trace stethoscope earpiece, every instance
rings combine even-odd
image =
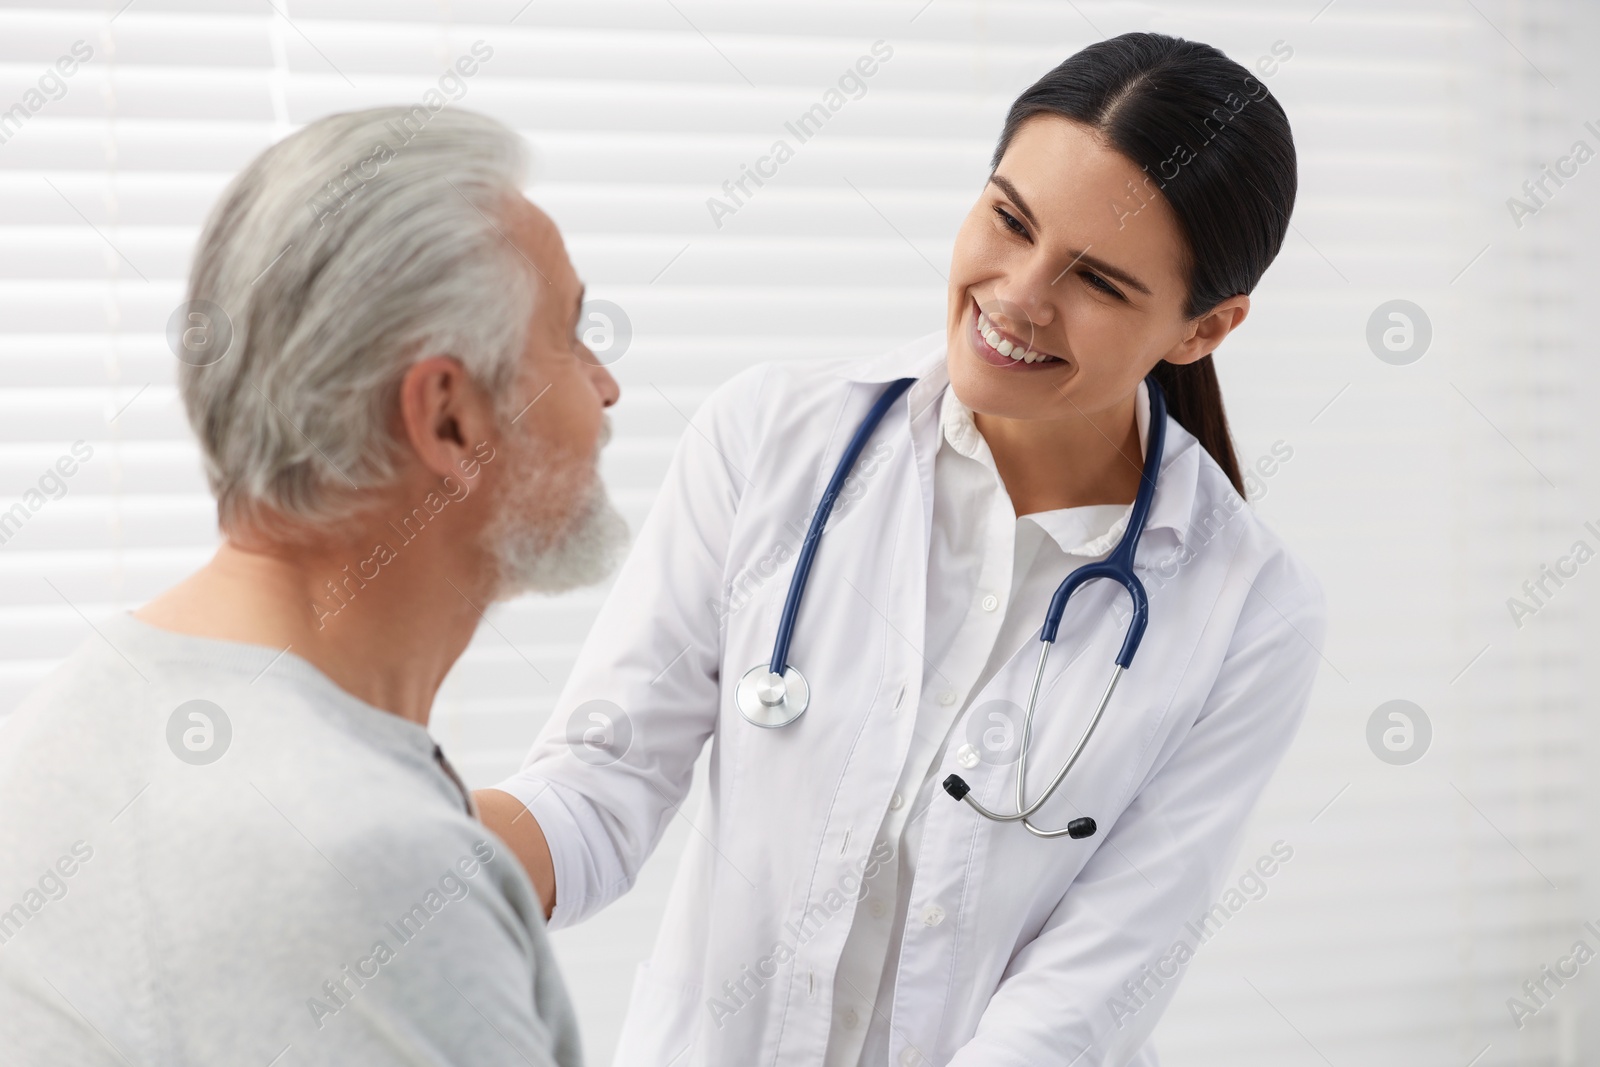
[[[1090,817],[1080,817],[1070,821],[1066,827],[1067,835],[1073,839],[1082,839],[1094,835],[1097,830],[1096,821]],[[967,797],[970,790],[969,784],[959,774],[950,774],[941,785],[953,799],[959,801]]]

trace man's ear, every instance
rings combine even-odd
[[[459,360],[449,356],[431,356],[414,363],[402,378],[399,391],[399,415],[402,432],[423,465],[440,476],[452,475],[480,442],[493,439],[493,403],[483,390],[472,380]]]
[[[1244,321],[1250,311],[1249,295],[1241,294],[1223,301],[1190,323],[1190,334],[1163,357],[1164,361],[1173,364],[1186,364],[1195,362],[1214,351],[1230,333]]]

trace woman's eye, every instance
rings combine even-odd
[[[997,215],[1010,230],[1020,236],[1027,237],[1028,235],[1026,228],[1014,217],[1002,208],[997,205],[994,209]]]
[[[1090,286],[1110,296],[1120,298],[1121,294],[1113,287],[1098,276],[1090,272],[1085,271],[1080,274]]]

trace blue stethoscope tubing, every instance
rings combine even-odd
[[[1151,509],[1164,451],[1167,409],[1163,392],[1153,375],[1146,378],[1150,410],[1149,430],[1140,483],[1125,531],[1114,550],[1104,559],[1074,569],[1054,592],[1041,631],[1041,653],[1031,687],[1023,725],[1016,788],[1016,813],[992,812],[970,795],[970,786],[957,774],[948,775],[942,786],[954,799],[963,800],[987,819],[1004,822],[1020,821],[1035,836],[1083,838],[1097,832],[1094,819],[1079,816],[1060,829],[1042,830],[1029,818],[1054,794],[1078,760],[1099,723],[1122,674],[1129,669],[1149,623],[1148,596],[1134,569],[1134,557]],[[1030,804],[1025,801],[1025,779],[1032,724],[1046,663],[1070,597],[1080,586],[1097,579],[1111,579],[1123,587],[1132,602],[1133,611],[1109,681],[1084,732],[1046,790]],[[756,725],[772,728],[788,725],[804,713],[809,702],[809,687],[802,674],[787,662],[796,620],[818,546],[835,501],[864,447],[891,406],[915,383],[906,377],[892,382],[872,405],[844,451],[824,491],[802,546],[784,605],[770,662],[752,667],[736,685],[736,702],[747,719]]]
[[[745,717],[755,725],[771,728],[786,726],[804,713],[809,702],[809,686],[801,673],[787,663],[788,652],[812,563],[834,504],[863,449],[891,406],[913,385],[916,379],[906,378],[893,381],[875,401],[851,438],[824,490],[800,550],[780,620],[770,663],[751,668],[736,685],[736,701]]]

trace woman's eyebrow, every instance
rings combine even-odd
[[[1016,205],[1020,211],[1033,225],[1038,226],[1036,217],[1011,181],[1004,177],[997,174],[991,174],[989,181],[999,187]]]
[[[1148,287],[1130,273],[1097,257],[1089,256],[1086,251],[1075,252],[1072,264],[1082,263],[1109,278],[1119,281],[1146,296],[1154,295]],[[989,181],[1001,189],[1027,219],[1037,228],[1039,224],[1036,217],[1011,181],[999,174],[991,174]]]
[[[1082,263],[1099,273],[1122,283],[1146,296],[1153,295],[1151,290],[1134,276],[1123,270],[1098,258],[1089,255],[1084,251],[1075,254],[1073,264]]]

